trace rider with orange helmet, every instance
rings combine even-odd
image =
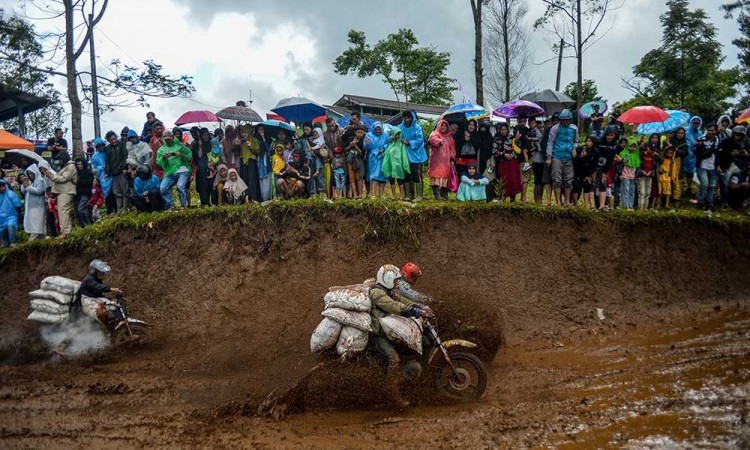
[[[398,290],[398,294],[413,302],[424,304],[430,303],[433,299],[432,297],[421,293],[413,287],[417,280],[423,273],[417,264],[408,261],[401,269],[401,276],[396,283],[396,289]]]

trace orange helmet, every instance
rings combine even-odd
[[[422,275],[421,269],[414,263],[408,262],[401,268],[401,274],[404,279],[411,284],[415,283],[418,277]]]

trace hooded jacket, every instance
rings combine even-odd
[[[9,226],[11,226],[17,223],[19,211],[21,204],[17,194],[11,189],[9,184],[3,180],[2,183],[4,183],[6,187],[5,192],[0,194],[0,230],[4,230]]]
[[[412,118],[412,126],[406,127],[403,121],[398,127],[401,131],[402,139],[406,139],[409,143],[407,147],[407,152],[409,163],[423,163],[427,161],[427,156],[424,145],[424,136],[421,128],[418,123],[416,114],[414,111],[410,111]]]
[[[693,116],[691,118],[686,131],[686,138],[688,146],[688,155],[683,158],[683,170],[687,173],[694,173],[696,168],[696,159],[694,151],[695,145],[698,140],[703,134],[702,128],[703,124],[703,120],[698,116]],[[692,124],[696,118],[699,122],[698,130],[694,130]]]
[[[30,234],[46,234],[46,217],[47,205],[45,199],[45,194],[46,186],[44,177],[41,174],[36,164],[33,164],[26,169],[26,174],[29,178],[29,183],[28,187],[21,186],[20,190],[24,197],[24,204],[25,210],[23,223],[25,231]],[[33,174],[34,181],[31,181],[31,174]]]
[[[375,122],[372,127],[372,131],[368,132],[365,137],[364,148],[367,152],[368,164],[368,180],[372,180],[380,182],[386,182],[387,178],[382,174],[382,164],[385,157],[386,150],[389,146],[389,137],[384,128],[382,122]],[[376,128],[380,128],[381,132],[379,136],[374,133]],[[381,148],[383,151],[381,154]]]
[[[732,133],[733,134],[731,129],[728,128],[723,131],[718,132],[717,134],[721,142],[727,139],[732,137]],[[721,116],[720,116],[716,123],[717,123],[717,127],[720,127],[722,120],[728,120],[731,127],[732,121],[729,115],[723,115]]]
[[[191,169],[191,165],[192,153],[190,149],[173,139],[173,142],[171,146],[167,145],[166,142],[160,147],[157,153],[157,162],[164,170],[164,177],[167,177],[175,173],[180,167],[185,167],[189,172]],[[180,157],[173,155],[177,152],[181,152],[182,156]],[[173,154],[168,157],[164,156],[168,153]]]

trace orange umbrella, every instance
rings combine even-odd
[[[0,150],[19,149],[34,150],[34,144],[28,141],[3,130],[0,130]]]
[[[739,123],[750,123],[750,108],[746,110],[737,118],[736,122]]]

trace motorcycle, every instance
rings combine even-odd
[[[423,336],[423,352],[421,358],[411,359],[407,357],[403,367],[408,373],[410,365],[418,364],[420,369],[404,376],[411,381],[420,381],[429,383],[434,387],[440,398],[455,402],[475,401],[481,398],[487,387],[487,372],[483,362],[470,351],[477,348],[477,344],[461,339],[453,339],[444,341],[439,337],[436,317],[432,316],[422,320]],[[424,381],[423,376],[429,378]]]

